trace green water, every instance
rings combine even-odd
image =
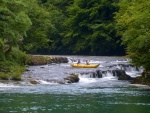
[[[128,87],[129,88],[109,88],[105,87],[107,88],[99,88],[104,91],[100,92],[92,93],[88,92],[82,92],[82,93],[79,91],[74,94],[62,93],[56,93],[54,94],[50,92],[44,93],[40,93],[40,92],[36,94],[32,93],[20,93],[15,93],[1,92],[0,97],[0,113],[14,112],[23,113],[75,113],[150,113],[150,90],[148,89]],[[95,90],[93,89],[87,89],[90,90]]]

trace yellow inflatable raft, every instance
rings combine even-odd
[[[79,68],[96,68],[101,64],[87,64],[89,65],[85,64],[80,63],[82,64],[76,64],[75,63],[71,64],[72,67]]]

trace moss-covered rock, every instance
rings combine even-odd
[[[149,85],[150,87],[150,71],[144,71],[142,74],[142,76],[136,77],[132,82],[132,84],[140,84]]]
[[[68,63],[68,59],[65,57],[58,57],[44,56],[30,55],[29,56],[29,61],[26,63],[29,65],[43,65],[53,63]]]
[[[122,75],[121,74],[118,78],[118,80],[133,80],[133,78],[126,74]]]
[[[39,84],[39,82],[35,80],[30,80],[30,83],[33,84]]]
[[[30,58],[29,62],[26,63],[29,65],[44,65],[48,63],[50,59],[50,57],[42,56],[29,55],[29,60]]]
[[[63,78],[68,82],[66,83],[74,83],[79,81],[79,79],[78,74],[71,73],[70,76],[68,76],[67,78]]]

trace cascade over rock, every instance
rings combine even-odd
[[[133,78],[126,74],[124,70],[112,70],[113,76],[117,76],[118,78],[118,80],[133,80]]]
[[[84,73],[80,73],[81,75],[85,74],[89,74],[90,76],[90,78],[101,78],[105,76],[107,76],[108,72],[109,73],[114,76],[118,78],[118,80],[133,80],[133,78],[126,74],[124,70],[119,70],[115,69],[117,70],[104,70],[106,71],[98,70],[94,71],[96,72]]]

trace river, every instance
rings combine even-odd
[[[119,57],[112,57],[90,56],[65,56],[69,58],[69,63],[51,64],[44,65],[40,66],[32,66],[28,67],[28,71],[25,72],[22,76],[22,81],[0,81],[0,113],[12,112],[33,113],[150,113],[150,89],[148,86],[135,84],[136,85],[132,85],[130,81],[122,80],[118,80],[117,77],[112,75],[111,70],[118,69],[123,69],[129,75],[133,77],[140,76],[143,70],[141,67],[139,68],[131,66],[128,59],[123,58]],[[82,62],[89,59],[90,63],[100,63],[100,66],[98,68],[80,69],[74,68],[70,66],[70,62],[78,60],[80,58]],[[80,79],[78,83],[66,84],[60,84],[64,80],[63,78],[67,77],[71,73],[78,73]],[[95,71],[100,70],[105,71],[102,78],[92,77],[88,74]],[[32,79],[36,80],[40,84],[31,84],[28,79]]]

